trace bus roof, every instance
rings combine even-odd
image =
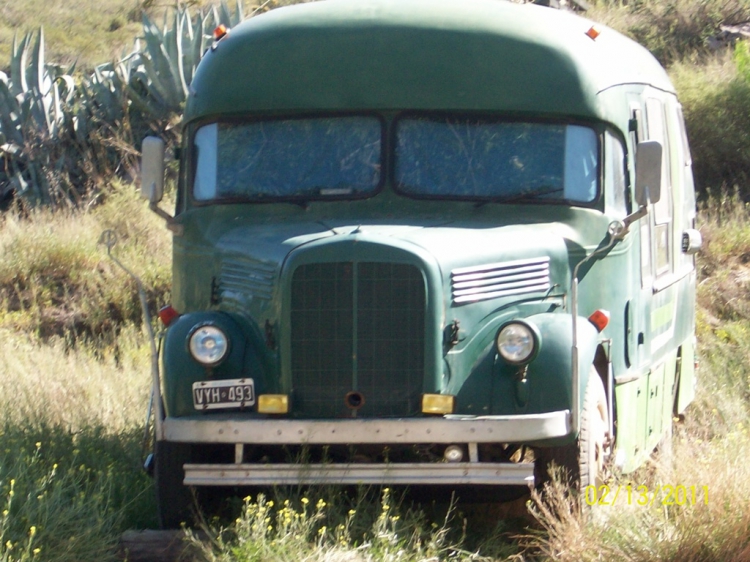
[[[185,121],[222,115],[262,112],[397,110],[440,110],[505,112],[587,119],[607,119],[608,112],[596,93],[619,84],[648,84],[664,90],[674,91],[665,71],[645,48],[607,27],[596,25],[601,34],[593,40],[587,33],[593,22],[564,11],[501,0],[328,0],[280,8],[242,22],[206,54],[196,73],[187,102]]]

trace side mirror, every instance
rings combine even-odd
[[[164,154],[165,150],[164,141],[157,137],[148,136],[144,139],[142,145],[141,184],[141,196],[154,204],[160,202],[163,196],[164,172]]]
[[[660,142],[656,141],[645,141],[638,143],[636,150],[636,168],[635,199],[638,206],[645,206],[649,203],[655,203],[660,200],[661,190],[662,168],[662,146]]]

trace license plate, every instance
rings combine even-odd
[[[193,383],[193,395],[194,407],[199,410],[245,407],[255,405],[254,379],[227,379],[229,380],[203,381]]]

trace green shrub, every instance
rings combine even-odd
[[[651,51],[665,67],[676,61],[693,58],[697,55],[710,54],[708,39],[718,34],[720,24],[728,24],[744,22],[750,20],[750,4],[741,0],[637,0],[628,2],[600,1],[588,12],[587,16],[604,23],[639,42]]]
[[[7,422],[2,427],[0,437],[0,561],[31,560],[58,562],[97,562],[113,560],[119,534],[127,528],[154,525],[153,514],[155,510],[148,477],[139,468],[141,431],[131,430],[116,435],[105,429],[91,426],[74,433],[61,427],[43,423],[30,427]]]
[[[719,193],[722,187],[738,186],[744,193],[750,176],[750,84],[740,77],[730,53],[721,53],[706,59],[700,64],[688,61],[681,61],[672,65],[669,72],[683,107],[693,161],[693,171],[699,192],[704,198],[710,188]]]

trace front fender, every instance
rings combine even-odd
[[[572,323],[571,316],[566,314],[542,313],[522,319],[536,327],[540,336],[540,348],[536,357],[528,365],[521,367],[508,364],[498,354],[495,361],[496,392],[493,400],[495,413],[539,413],[564,410],[572,410]],[[591,367],[599,340],[599,334],[594,326],[585,318],[579,317],[577,321],[579,362],[579,404],[583,405],[583,398]]]
[[[243,329],[243,320],[223,312],[206,311],[186,314],[177,319],[169,328],[166,335],[162,360],[163,365],[162,389],[166,416],[175,417],[195,414],[192,396],[192,384],[197,381],[221,379],[252,378],[255,382],[257,392],[263,391],[267,384],[259,346],[247,329]],[[221,364],[215,367],[207,368],[193,359],[188,349],[188,339],[194,328],[205,323],[211,323],[216,325],[226,333],[230,342],[229,354]]]

